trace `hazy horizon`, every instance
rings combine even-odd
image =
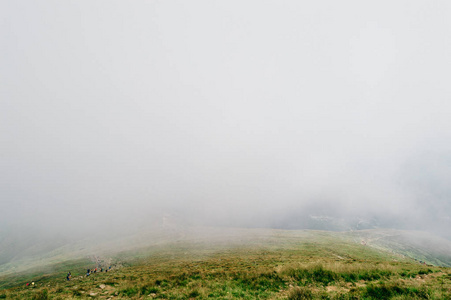
[[[190,224],[244,227],[306,228],[308,217],[330,217],[351,222],[374,220],[374,226],[423,230],[451,238],[451,84],[451,4],[446,1],[379,1],[374,3],[357,1],[149,1],[45,1],[1,1],[0,10],[0,227],[29,226],[41,231],[77,232],[98,225],[103,230],[143,222],[162,214],[171,214]]]

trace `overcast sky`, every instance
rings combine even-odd
[[[175,214],[201,222],[240,225],[270,226],[271,221],[313,207],[331,208],[345,215],[385,215],[415,220],[428,230],[444,230],[451,222],[451,5],[448,1],[119,1],[25,1],[8,0],[0,2],[0,219],[2,224],[54,222],[68,228],[80,223],[110,217],[144,218],[155,211]]]

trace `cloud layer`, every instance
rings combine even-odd
[[[451,7],[447,1],[380,1],[376,3],[322,1],[313,3],[294,1],[208,1],[38,1],[5,1],[1,3],[0,94],[0,214],[3,225],[17,223],[44,224],[72,229],[84,224],[144,219],[153,214],[172,213],[196,223],[241,226],[274,226],[294,222],[302,216],[325,214],[340,218],[377,217],[384,220],[381,225],[430,230],[449,236],[451,152],[451,85]]]

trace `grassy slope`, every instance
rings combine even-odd
[[[228,235],[214,230],[200,238],[198,234],[187,234],[176,242],[159,244],[121,253],[116,256],[116,266],[110,273],[98,273],[88,277],[78,276],[86,269],[86,261],[74,261],[74,280],[66,282],[62,274],[52,272],[35,277],[36,288],[25,288],[20,277],[0,279],[4,282],[9,279],[9,283],[22,283],[19,287],[1,291],[0,297],[23,299],[65,299],[90,297],[104,299],[111,298],[115,299],[128,298],[144,299],[159,298],[173,299],[206,298],[245,299],[266,298],[275,299],[280,298],[303,299],[313,298],[334,299],[385,299],[392,297],[399,299],[449,299],[451,295],[451,269],[424,266],[407,257],[383,250],[362,245],[355,240],[361,235],[316,231],[242,230]],[[64,271],[70,266],[64,265]]]
[[[390,252],[399,254],[412,259],[425,262],[432,265],[451,267],[451,242],[448,240],[422,232],[418,232],[394,230],[362,230],[360,231],[349,232],[345,234],[353,238],[356,242],[360,240],[365,242],[370,247]]]

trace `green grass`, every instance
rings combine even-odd
[[[25,284],[27,282],[37,281],[42,282],[52,281],[58,278],[62,278],[66,275],[69,270],[76,270],[72,272],[73,276],[78,276],[84,274],[84,270],[93,265],[89,259],[78,259],[76,260],[64,261],[64,262],[52,264],[41,268],[34,268],[25,272],[21,272],[16,274],[4,276],[0,276],[0,289],[5,288],[12,287]]]
[[[207,241],[186,241],[140,249],[132,252],[122,253],[115,258],[122,264],[108,273],[99,273],[86,277],[75,276],[74,280],[68,282],[58,273],[33,278],[36,283],[36,287],[25,287],[19,277],[7,280],[20,284],[0,291],[0,299],[109,299],[203,299],[451,299],[451,270],[447,268],[421,265],[413,260],[387,252],[361,245],[334,233],[322,232],[297,232],[273,231],[271,235],[241,243],[211,243]],[[84,262],[73,263],[81,272],[85,271]]]

